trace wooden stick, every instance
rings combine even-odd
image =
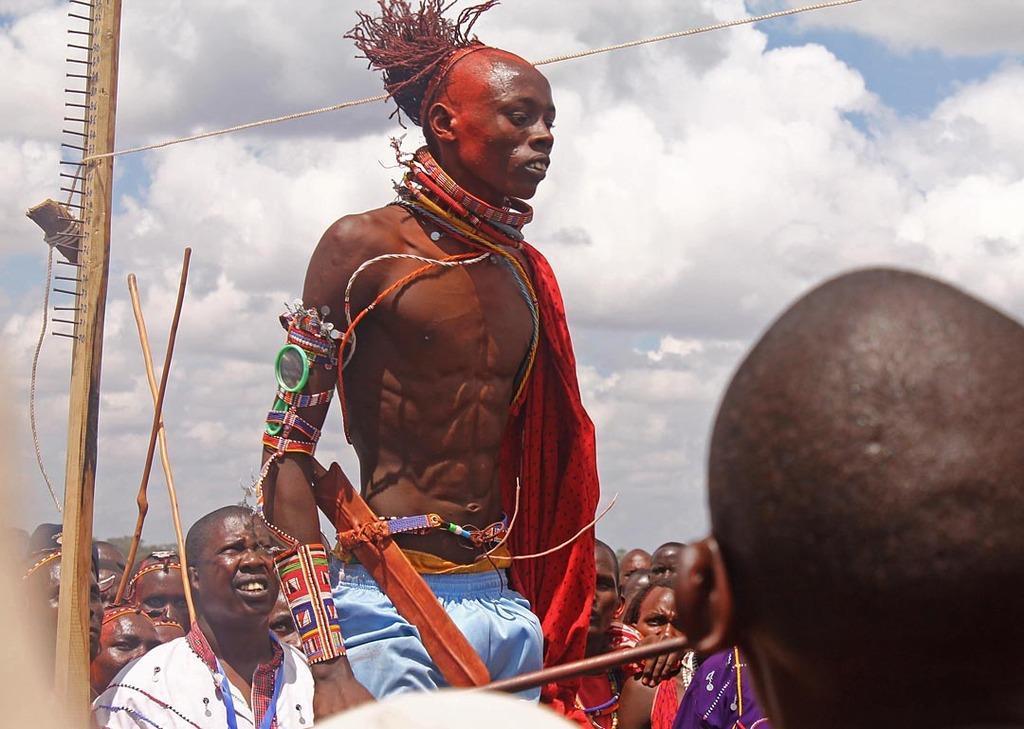
[[[678,637],[625,650],[615,651],[494,682],[482,687],[487,690],[514,693],[575,677],[593,673],[624,664],[636,662],[667,653],[689,649],[686,637]]]
[[[161,416],[158,439],[161,461],[167,487],[181,568],[181,577],[191,623],[195,623],[196,615],[188,575],[188,566],[176,492],[169,457],[164,422]],[[147,330],[143,314],[135,275],[130,273],[127,282],[141,347],[150,391],[155,407],[158,397],[158,387],[155,377]]]
[[[354,546],[353,551],[361,564],[373,578],[401,616],[419,631],[422,644],[442,675],[452,687],[484,687],[490,680],[487,667],[451,618],[420,574],[416,572],[407,557],[393,540],[389,538],[381,545],[369,543]],[[318,506],[329,518],[339,532],[376,522],[377,518],[349,481],[336,462],[317,480],[314,489]],[[323,467],[314,460],[317,475],[323,473]]]
[[[147,488],[152,466],[161,419],[162,409],[174,346],[187,280],[191,251],[190,247],[185,248],[176,302],[170,330],[157,399],[155,404],[147,453],[143,472],[137,497],[138,515],[135,529],[126,561],[126,569],[122,576],[114,602],[119,605],[123,599],[129,575],[133,570],[145,518],[148,511]]]

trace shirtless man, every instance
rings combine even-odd
[[[909,272],[868,269],[824,283],[790,307],[762,337],[735,374],[721,404],[711,440],[708,471],[712,536],[685,548],[677,581],[678,623],[698,651],[707,654],[730,649],[735,641],[750,664],[758,696],[775,729],[864,729],[1024,727],[1024,626],[1024,593],[1016,584],[1024,570],[1024,375],[1024,327],[953,287]]]
[[[342,368],[343,416],[360,464],[359,484],[370,507],[380,517],[413,517],[431,526],[395,536],[496,678],[540,668],[542,647],[549,664],[582,657],[589,615],[588,591],[594,580],[591,521],[598,496],[592,425],[580,403],[573,356],[553,275],[541,255],[521,241],[519,229],[533,216],[526,203],[547,174],[555,112],[547,79],[520,57],[469,40],[471,21],[493,3],[469,9],[455,22],[441,16],[441,1],[427,0],[417,11],[397,2],[380,6],[389,23],[366,16],[350,35],[374,67],[384,71],[386,87],[404,114],[422,127],[428,146],[400,159],[408,170],[396,204],[340,219],[325,232],[309,263],[300,309],[291,310],[289,342],[304,347],[309,379],[278,370],[295,394],[282,394],[268,418],[263,486],[266,517],[291,550],[278,563],[283,577],[326,568],[315,502],[312,452]],[[377,696],[444,683],[410,627],[359,564],[349,564],[334,596],[346,647],[337,644],[337,623],[301,629],[317,682],[317,716],[344,707],[353,674]],[[512,571],[512,590],[503,569],[511,564],[508,553],[541,552],[579,533],[581,538],[537,563],[519,562]],[[546,698],[571,708],[574,686],[551,687]],[[505,543],[505,529],[516,508],[516,482],[521,486],[524,509]],[[337,353],[330,347],[348,327],[345,312],[348,291],[357,328],[343,336]],[[299,626],[311,613],[308,600],[291,604]],[[466,606],[503,600],[503,616]],[[321,584],[315,604],[330,610]],[[303,422],[287,433],[287,420],[298,417]]]

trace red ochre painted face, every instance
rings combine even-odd
[[[180,568],[176,566],[166,570],[156,570],[145,574],[137,580],[134,595],[135,600],[149,617],[156,619],[162,618],[175,621],[186,630],[190,624],[189,617]]]
[[[473,52],[457,62],[449,73],[447,81],[428,113],[429,133],[434,137],[439,164],[466,190],[492,204],[501,205],[507,197],[530,199],[546,175],[554,139],[552,131],[555,114],[549,83],[537,69],[519,57],[495,48]]]
[[[128,613],[114,619],[103,625],[100,640],[99,652],[90,664],[90,676],[92,685],[95,691],[102,692],[118,672],[131,661],[140,657],[160,643],[153,621],[142,613]]]
[[[644,638],[655,636],[659,638],[677,637],[682,634],[672,624],[676,617],[675,593],[671,587],[663,586],[658,586],[651,589],[645,597],[640,606],[638,620],[634,626]]]

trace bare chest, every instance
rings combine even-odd
[[[493,255],[481,262],[453,267],[435,266],[398,286],[377,305],[357,331],[360,348],[370,357],[388,357],[387,370],[397,373],[411,369],[437,377],[457,376],[514,379],[528,350],[533,334],[533,316],[522,285],[512,267]],[[423,266],[417,262],[402,261],[390,266],[384,278],[386,284],[397,282]]]

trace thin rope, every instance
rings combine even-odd
[[[36,415],[36,393],[38,364],[48,324],[50,293],[53,269],[53,257],[56,244],[47,240],[49,250],[44,288],[41,326],[33,354],[30,377],[29,400],[30,427],[37,464],[58,513],[62,513],[62,507],[44,465],[39,440]],[[65,211],[70,203],[80,183],[84,186],[84,177],[81,173],[83,165],[79,165],[67,196]],[[72,230],[73,223],[66,228],[65,232]]]
[[[607,507],[583,527],[573,536],[559,544],[544,551],[532,554],[524,555],[514,555],[509,558],[514,561],[534,559],[547,556],[568,546],[603,519],[611,510],[616,505],[619,494],[616,493]]]
[[[747,18],[737,19],[608,46],[555,56],[533,62],[533,66],[541,66],[660,42],[798,14],[857,3],[863,0],[833,0],[825,2],[778,11]],[[381,94],[314,109],[242,124],[222,129],[204,132],[151,144],[85,157],[83,163],[161,148],[181,143],[209,138],[363,105],[388,100],[388,94]]]
[[[559,544],[541,552],[523,555],[511,555],[507,557],[497,556],[497,560],[520,561],[534,559],[547,556],[568,546],[577,540],[588,530],[596,526],[612,509],[616,504],[620,494],[616,493],[606,508],[604,509],[572,536]],[[503,546],[509,537],[519,512],[520,483],[517,481],[515,508],[504,538],[491,549],[475,558],[471,565],[477,564],[485,559],[490,561],[495,552]],[[470,565],[457,565],[434,574],[447,574],[464,568]]]
[[[605,53],[714,31],[778,18],[808,12],[857,3],[862,0],[833,0],[831,1],[773,12],[749,18],[737,19],[632,41],[599,48],[555,56],[534,62],[535,66],[557,63]]]
[[[346,332],[352,328],[353,318],[351,314],[351,291],[358,276],[374,264],[380,262],[388,260],[414,260],[430,266],[436,266],[444,268],[451,268],[471,265],[481,262],[491,256],[488,251],[476,257],[458,260],[441,260],[410,254],[384,254],[365,261],[352,274],[347,284],[344,296],[344,308]],[[356,332],[352,330],[348,343],[348,353],[342,353],[341,368],[347,367],[355,352],[357,341]]]
[[[47,263],[42,312],[42,324],[33,354],[30,377],[29,400],[29,410],[31,431],[37,464],[57,511],[62,513],[62,508],[56,495],[55,490],[45,469],[42,457],[37,428],[36,411],[36,392],[38,363],[48,324],[50,292],[53,266],[54,246],[48,246],[49,250]]]

